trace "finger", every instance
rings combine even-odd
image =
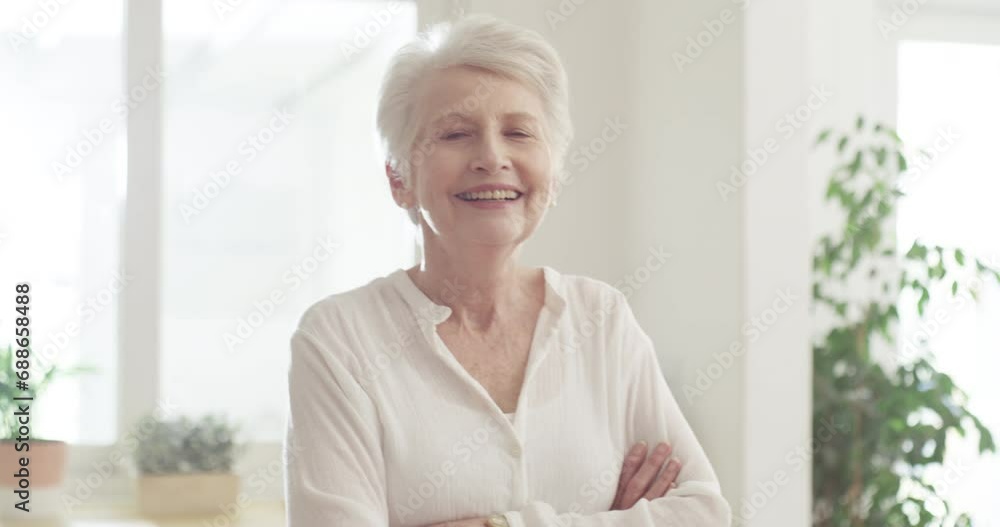
[[[681,463],[675,458],[671,458],[660,476],[645,495],[647,499],[652,500],[663,496],[672,488],[676,486],[676,479],[681,469]]]
[[[613,507],[618,505],[626,485],[633,477],[645,459],[647,454],[648,446],[644,440],[633,446],[631,450],[625,458],[617,489],[615,498],[613,502]]]
[[[635,504],[647,490],[655,477],[659,472],[664,462],[671,452],[671,446],[664,442],[659,444],[632,479],[626,486],[623,496],[622,504],[628,508]]]
[[[626,485],[633,477],[646,458],[648,447],[646,441],[641,441],[634,445],[629,453],[625,458],[617,489],[614,503],[618,503],[624,490]]]

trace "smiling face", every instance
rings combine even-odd
[[[439,71],[421,87],[419,115],[420,128],[411,157],[411,184],[408,190],[390,178],[396,202],[418,206],[427,231],[447,245],[460,246],[468,244],[503,245],[520,244],[532,234],[543,218],[554,183],[546,123],[541,99],[523,84],[476,68],[454,67]]]

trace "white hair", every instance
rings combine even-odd
[[[378,106],[376,122],[390,166],[408,187],[410,183],[411,167],[420,162],[410,158],[422,124],[417,121],[419,82],[435,72],[449,67],[462,66],[482,69],[501,77],[518,81],[536,92],[543,104],[553,173],[559,178],[563,177],[564,158],[573,136],[572,122],[569,115],[567,77],[556,50],[536,32],[484,15],[471,15],[455,22],[436,25],[399,50],[394,56],[383,79]]]

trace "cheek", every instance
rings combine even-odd
[[[434,217],[437,222],[448,221],[444,219],[451,215],[456,205],[450,192],[456,186],[447,182],[455,180],[448,174],[461,174],[442,165],[429,163],[421,171],[426,180],[417,187],[416,199],[426,211]]]
[[[432,174],[435,179],[439,181],[446,180],[454,177],[456,173],[460,175],[467,165],[469,161],[462,152],[452,148],[438,147],[425,158],[424,167],[424,172],[428,174]]]
[[[436,151],[425,157],[415,171],[416,179],[421,182],[419,194],[421,198],[426,198],[450,187],[456,178],[460,178],[464,166],[453,152],[443,151]]]
[[[547,150],[543,148],[537,148],[525,153],[522,157],[520,170],[523,176],[531,179],[533,186],[540,187],[544,187],[551,180],[554,175],[552,169],[551,160]]]

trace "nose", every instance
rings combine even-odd
[[[486,175],[492,174],[512,168],[506,145],[498,133],[490,133],[488,134],[483,134],[482,138],[478,145],[472,164],[473,171]]]

